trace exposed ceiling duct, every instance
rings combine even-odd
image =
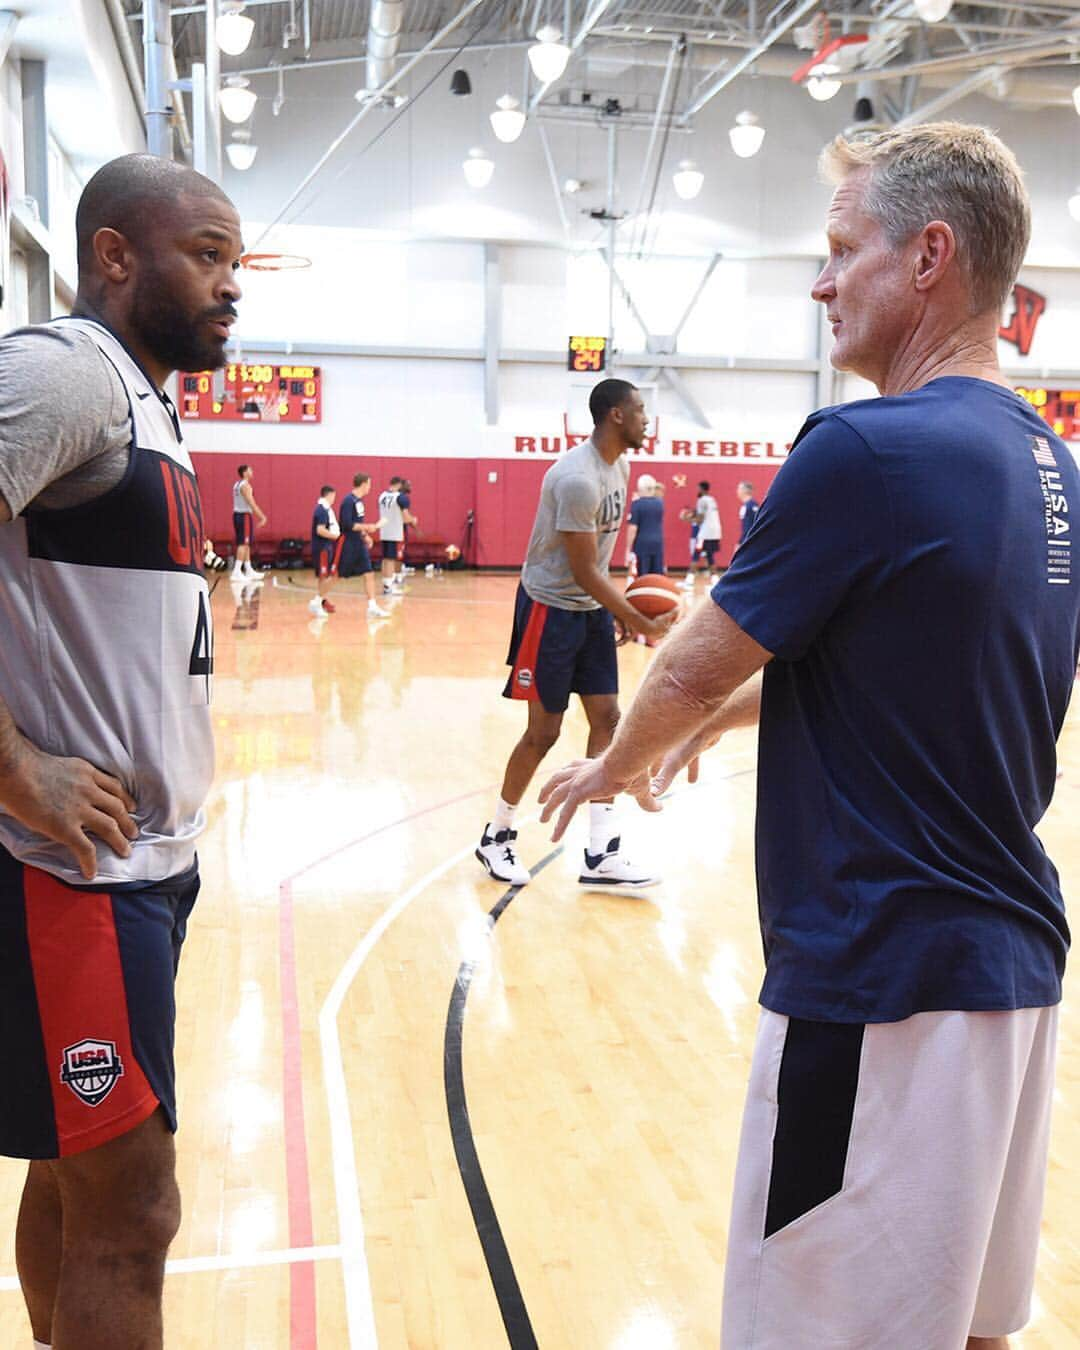
[[[404,21],[405,0],[371,0],[371,7],[366,48],[366,89],[370,94],[382,87],[393,73],[395,59],[399,50]]]

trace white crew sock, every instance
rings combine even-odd
[[[231,574],[232,578],[239,579],[243,577],[243,565],[238,562],[235,564]]]
[[[515,813],[517,808],[516,804],[510,804],[498,797],[491,828],[496,832],[506,829],[512,829]]]
[[[605,854],[611,842],[619,833],[617,814],[613,803],[591,802],[589,806],[590,826],[590,837],[589,852],[593,854]]]

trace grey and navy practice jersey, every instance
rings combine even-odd
[[[133,438],[127,471],[115,487],[84,505],[58,510],[27,508],[17,520],[0,527],[0,601],[4,609],[4,640],[0,644],[0,692],[22,734],[49,754],[80,757],[120,780],[135,799],[139,834],[129,858],[124,859],[98,843],[98,883],[157,880],[182,872],[193,863],[196,840],[204,825],[203,806],[213,774],[213,743],[209,709],[213,660],[211,615],[202,559],[204,532],[198,486],[174,411],[111,332],[87,319],[61,319],[89,336],[119,375],[130,404]],[[21,861],[76,884],[84,881],[69,851],[0,812],[0,843]]]

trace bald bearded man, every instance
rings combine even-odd
[[[161,1301],[165,1256],[180,1219],[173,1139],[176,1123],[173,1075],[174,977],[185,927],[199,887],[195,847],[214,764],[209,708],[213,645],[201,550],[204,536],[198,486],[164,382],[175,369],[220,368],[240,291],[235,275],[242,252],[238,214],[216,184],[187,168],[145,154],[111,161],[89,181],[77,210],[79,285],[73,316],[0,338],[0,597],[6,637],[0,648],[0,1031],[16,1090],[0,1095],[0,1153],[31,1160],[18,1220],[16,1262],[37,1345],[62,1350],[154,1350],[162,1345]]]

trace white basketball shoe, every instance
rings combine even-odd
[[[621,839],[617,836],[611,840],[603,853],[592,854],[587,848],[584,852],[584,865],[578,880],[580,886],[587,889],[631,893],[658,884],[661,878],[649,869],[632,861],[621,851]]]
[[[485,828],[475,854],[492,878],[514,886],[524,886],[531,880],[529,870],[518,860],[514,846],[518,833],[512,829],[493,831],[490,822]]]

